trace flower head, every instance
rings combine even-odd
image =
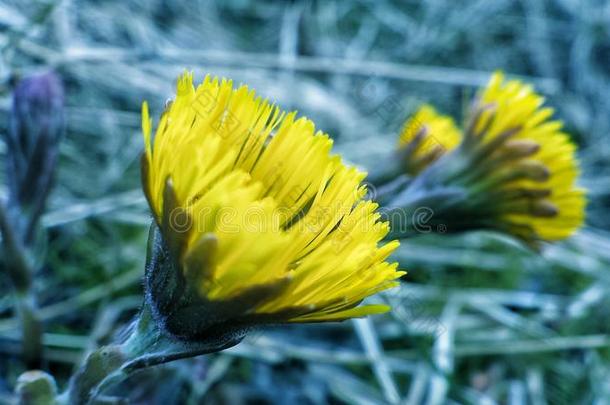
[[[460,143],[462,135],[460,131],[451,117],[439,114],[433,106],[427,104],[420,107],[416,113],[405,122],[399,138],[398,145],[400,156],[403,166],[404,171],[411,175],[415,175],[444,154],[454,149]]]
[[[562,122],[550,119],[554,110],[543,106],[544,99],[532,87],[517,80],[505,80],[501,73],[496,73],[477,97],[470,112],[462,141],[453,152],[444,156],[421,173],[398,200],[405,201],[405,194],[427,197],[426,204],[435,211],[434,221],[448,226],[448,230],[490,228],[510,233],[533,245],[541,241],[554,241],[568,237],[583,224],[586,193],[576,185],[579,172],[575,146],[566,133],[562,132]]]
[[[259,97],[245,85],[234,89],[231,81],[208,77],[195,88],[191,74],[184,74],[178,80],[176,97],[163,114],[153,138],[147,104],[143,104],[143,128],[146,149],[142,160],[143,187],[154,217],[152,244],[148,268],[148,292],[150,304],[172,334],[189,338],[222,324],[240,325],[258,323],[333,321],[386,311],[388,307],[379,305],[357,306],[365,297],[395,285],[395,281],[402,273],[385,261],[399,243],[391,242],[381,246],[380,242],[388,232],[388,224],[381,221],[374,202],[362,200],[366,190],[361,184],[365,174],[343,164],[339,157],[330,154],[332,142],[327,135],[316,131],[311,121],[283,111]]]
[[[562,122],[552,119],[553,109],[543,106],[544,98],[535,92],[532,87],[517,80],[506,80],[500,72],[494,74],[486,88],[481,92],[473,113],[472,122],[473,127],[469,135],[477,146],[477,158],[482,158],[482,166],[492,168],[492,174],[481,184],[481,189],[489,193],[494,203],[502,213],[501,217],[510,231],[527,239],[532,238],[551,241],[566,238],[582,226],[586,201],[584,190],[575,185],[579,174],[578,162],[575,155],[576,147],[567,134],[562,131]]]

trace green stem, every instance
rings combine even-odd
[[[169,353],[155,353],[148,355],[141,356],[123,365],[122,370],[129,374],[130,373],[140,369],[171,362],[178,360],[195,357],[202,355],[215,353],[234,346],[234,343],[229,343],[219,348],[201,348],[185,349],[184,351]]]
[[[67,391],[62,396],[59,402],[71,405],[86,404],[92,402],[94,398],[101,394],[105,388],[121,380],[127,376],[122,369],[124,365],[133,360],[141,353],[146,353],[150,347],[158,338],[160,334],[156,329],[146,304],[132,327],[132,331],[124,343],[110,345],[99,348],[88,355],[85,362],[72,378]]]
[[[87,404],[91,402],[99,392],[98,386],[110,376],[115,374],[126,360],[126,356],[121,345],[110,345],[98,349],[90,354],[87,358],[84,364],[71,379],[68,389],[59,400],[60,403],[75,405]]]
[[[397,152],[389,153],[386,159],[382,159],[376,166],[374,170],[367,175],[366,182],[374,187],[378,189],[407,173],[402,163],[404,159],[403,153],[401,153],[402,150]]]
[[[130,336],[123,343],[106,346],[91,353],[79,371],[73,376],[67,392],[62,395],[61,402],[68,404],[89,404],[109,387],[123,380],[133,373],[141,369],[178,360],[216,352],[223,350],[237,344],[239,340],[227,342],[220,344],[205,342],[187,342],[178,340],[168,335],[161,330],[153,318],[149,307],[145,304],[138,318],[134,323]]]
[[[30,288],[32,281],[32,270],[25,249],[9,219],[4,204],[0,203],[0,231],[2,235],[2,240],[5,253],[5,268],[16,290],[21,293],[27,292]]]
[[[32,290],[32,281],[33,269],[26,249],[9,220],[4,205],[0,202],[0,228],[5,255],[4,266],[11,280],[16,292],[17,310],[21,325],[22,351],[26,364],[31,368],[40,367],[42,356],[42,326]]]
[[[42,325],[37,312],[34,298],[29,294],[17,294],[17,308],[21,324],[22,352],[25,363],[31,368],[35,368],[40,367],[43,349],[42,338],[43,330]]]
[[[388,239],[396,238],[403,239],[429,233],[444,233],[450,230],[450,225],[447,220],[446,212],[463,198],[463,193],[458,189],[447,188],[427,189],[413,183],[397,194],[392,199],[384,204],[381,209],[385,214],[385,219],[389,221],[391,230]]]
[[[395,178],[390,181],[383,183],[373,183],[373,199],[382,206],[388,203],[392,200],[394,196],[402,190],[408,187],[412,179],[407,176],[402,175]]]

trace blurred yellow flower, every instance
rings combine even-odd
[[[236,321],[271,322],[309,322],[332,321],[384,312],[390,309],[384,305],[357,306],[366,297],[396,285],[396,279],[404,273],[385,261],[399,242],[380,243],[388,232],[388,223],[380,221],[376,203],[363,200],[366,190],[361,183],[366,174],[343,164],[338,156],[330,154],[332,140],[325,134],[316,130],[312,121],[283,111],[259,97],[245,85],[234,89],[231,81],[207,76],[202,84],[194,88],[192,74],[185,73],[178,80],[176,97],[163,114],[153,137],[147,104],[143,104],[143,127],[145,150],[142,161],[143,187],[157,225],[176,265],[189,283],[195,283],[197,291],[206,302],[227,304],[223,308],[233,308],[232,316]]]
[[[532,87],[517,80],[505,80],[504,75],[497,71],[480,94],[473,115],[471,138],[480,137],[483,143],[480,159],[486,157],[489,163],[483,167],[495,169],[481,188],[492,192],[496,199],[495,203],[501,206],[510,231],[528,239],[533,238],[551,241],[566,238],[582,226],[586,202],[584,190],[576,186],[579,170],[575,146],[567,134],[561,131],[562,122],[550,119],[554,110],[543,106],[544,98],[535,92]]]
[[[517,80],[505,80],[503,74],[499,72],[493,75],[486,87],[479,92],[470,111],[462,134],[450,118],[441,116],[430,106],[424,105],[406,125],[399,142],[402,147],[399,152],[408,157],[407,162],[415,176],[404,190],[389,199],[388,208],[411,212],[423,206],[434,212],[428,222],[449,232],[479,229],[494,229],[511,234],[534,246],[543,241],[554,241],[568,237],[583,225],[586,204],[585,191],[576,185],[579,174],[576,147],[562,130],[562,122],[550,119],[554,110],[543,106],[544,99],[532,87]],[[393,231],[405,228],[397,233],[404,237],[413,230],[393,223]]]
[[[456,147],[460,143],[462,136],[454,121],[451,117],[442,115],[431,105],[425,104],[420,107],[416,113],[405,122],[398,141],[398,146],[404,170],[409,174],[415,175],[427,166],[436,160],[445,153],[450,151]]]

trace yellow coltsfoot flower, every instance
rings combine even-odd
[[[404,172],[414,176],[441,156],[457,147],[461,140],[462,134],[451,117],[440,114],[432,105],[424,104],[405,123],[399,137],[398,146],[399,159],[402,163]]]
[[[524,238],[552,241],[568,237],[583,225],[586,200],[584,190],[575,184],[579,175],[579,167],[576,155],[576,147],[568,135],[561,130],[563,125],[561,121],[551,119],[553,109],[543,106],[544,98],[536,93],[532,87],[517,80],[505,80],[503,73],[495,73],[486,88],[481,92],[474,114],[469,133],[473,143],[479,144],[477,150],[483,168],[488,167],[494,171],[480,187],[481,192],[489,192],[491,204],[497,205],[503,222],[508,231]]]
[[[231,81],[208,77],[199,86],[194,87],[192,75],[187,73],[178,78],[176,97],[162,115],[154,135],[147,105],[143,104],[143,129],[146,149],[141,161],[143,187],[154,217],[151,233],[146,285],[148,302],[156,319],[173,335],[188,339],[204,338],[208,335],[258,324],[269,323],[334,321],[388,311],[385,305],[357,306],[367,296],[397,285],[396,279],[404,273],[385,261],[399,242],[380,243],[388,232],[388,223],[380,221],[376,203],[362,199],[367,191],[361,183],[366,174],[343,164],[339,157],[330,153],[333,140],[316,129],[311,121],[283,111],[259,97],[246,86],[234,87]]]
[[[543,106],[544,99],[532,87],[517,80],[505,80],[502,73],[495,73],[486,87],[479,93],[471,110],[461,143],[453,152],[444,156],[421,173],[390,205],[405,211],[422,204],[434,212],[430,225],[443,225],[447,231],[488,228],[507,232],[534,246],[542,241],[555,241],[568,237],[583,225],[586,201],[584,190],[576,185],[579,172],[575,146],[567,134],[561,131],[562,122],[550,119],[554,110]],[[454,137],[453,130],[447,131]]]

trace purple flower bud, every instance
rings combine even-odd
[[[44,207],[45,202],[52,185],[53,175],[57,160],[59,143],[64,131],[64,92],[61,80],[55,73],[50,72],[28,77],[20,81],[14,90],[9,130],[6,136],[7,152],[7,172],[9,195],[9,204],[11,211],[22,217],[18,222],[24,239],[28,239]]]

